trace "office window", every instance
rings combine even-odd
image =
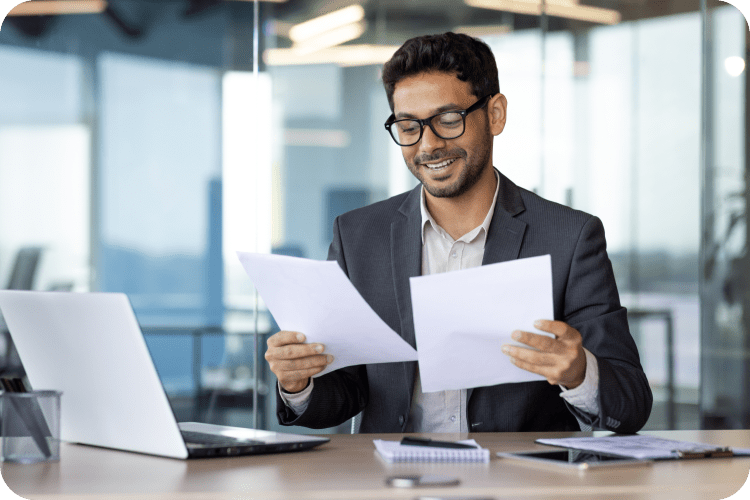
[[[390,113],[380,80],[382,64],[407,37],[456,30],[482,37],[494,50],[509,107],[506,129],[495,142],[494,164],[516,183],[554,201],[601,217],[622,300],[630,311],[631,327],[657,401],[648,428],[747,427],[747,320],[746,193],[746,23],[737,9],[717,0],[708,0],[706,13],[694,2],[589,1],[612,15],[586,20],[515,13],[510,2],[505,10],[454,2],[450,10],[433,2],[367,2],[353,38],[326,49],[292,42],[288,28],[338,8],[329,1],[259,2],[258,33],[253,33],[253,2],[133,1],[123,11],[124,26],[101,16],[58,16],[35,32],[21,20],[5,24],[0,36],[0,94],[15,96],[0,101],[0,279],[6,278],[18,246],[46,246],[37,288],[59,287],[127,292],[145,328],[161,377],[171,394],[183,394],[183,415],[250,426],[253,409],[259,425],[276,429],[272,392],[274,381],[261,355],[266,337],[278,329],[235,258],[238,249],[325,259],[330,245],[331,222],[340,212],[404,192],[417,184],[382,124]],[[262,113],[262,126],[249,118]],[[712,28],[704,35],[703,20]]]
[[[90,191],[89,176],[90,132],[84,125],[47,125],[43,126],[0,126],[0,242],[0,250],[8,267],[20,248],[32,246],[42,248],[34,285],[40,289],[87,289],[89,276],[89,197]],[[10,274],[1,276],[5,282]]]
[[[142,323],[160,325],[202,325],[213,312],[207,309],[211,303],[209,286],[211,282],[204,272],[207,260],[221,258],[221,254],[212,255],[208,237],[212,224],[221,224],[220,215],[212,221],[213,208],[221,206],[220,198],[212,200],[211,182],[220,178],[220,79],[216,70],[198,66],[108,53],[100,56],[98,64],[101,84],[100,97],[100,222],[101,226],[99,288],[104,291],[127,292]]]
[[[84,120],[82,89],[84,67],[80,58],[72,55],[0,45],[0,95],[6,96],[0,102],[0,287],[8,284],[17,252],[23,247],[41,247],[41,256],[32,284],[38,289],[88,289],[90,276],[90,180],[91,132]]]

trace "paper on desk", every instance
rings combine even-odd
[[[510,334],[517,329],[552,336],[533,328],[533,322],[538,319],[553,319],[551,256],[545,255],[444,273],[410,278],[412,304],[422,390],[426,392],[462,389],[508,383],[545,380],[542,376],[517,368],[501,350],[503,344],[523,345],[512,340]]]
[[[387,441],[378,439],[373,441],[377,452],[387,463],[412,462],[481,462],[488,463],[490,459],[490,453],[488,449],[480,447],[474,439],[457,441],[459,443],[472,445],[476,448],[465,448],[461,449],[403,445],[398,441]]]
[[[545,439],[537,439],[536,442],[548,445],[569,448],[591,452],[606,453],[646,460],[652,460],[676,458],[678,455],[675,450],[690,451],[705,451],[714,449],[718,446],[701,443],[673,440],[656,436],[646,435],[613,435],[609,436]],[[748,449],[733,448],[733,452],[737,455],[748,455]]]
[[[281,330],[297,331],[305,334],[307,343],[322,343],[325,347],[325,353],[335,356],[333,363],[315,377],[343,367],[361,364],[412,361],[417,359],[417,352],[383,321],[366,302],[352,284],[335,261],[320,261],[286,256],[237,252],[239,259]]]

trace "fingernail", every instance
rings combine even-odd
[[[536,320],[534,323],[534,327],[541,329],[543,326],[543,320]]]
[[[334,358],[335,357],[331,355],[327,355],[327,363],[329,364],[333,362]]]
[[[506,354],[508,354],[510,353],[510,349],[509,346],[505,345],[502,348],[502,352]]]
[[[297,333],[296,337],[299,342],[304,342],[305,338],[304,334],[300,333]]]
[[[314,350],[319,353],[322,353],[324,349],[324,346],[319,344],[317,344],[314,346]]]
[[[512,338],[515,340],[519,340],[521,336],[521,335],[520,331],[514,331],[512,334]]]

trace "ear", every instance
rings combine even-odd
[[[490,99],[487,106],[490,131],[494,137],[498,135],[503,131],[506,122],[507,112],[507,98],[502,94],[498,93]]]

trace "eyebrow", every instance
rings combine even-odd
[[[434,110],[434,112],[431,116],[445,112],[459,110],[464,109],[460,105],[453,103],[449,103],[438,108]],[[405,118],[418,118],[414,115],[409,113],[399,113],[394,116],[398,119]]]

